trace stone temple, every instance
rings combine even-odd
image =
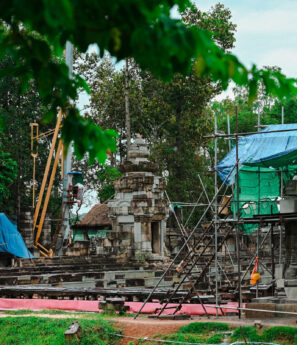
[[[148,146],[142,138],[136,138],[128,150],[127,157],[120,166],[119,169],[123,175],[115,181],[115,198],[108,203],[109,215],[112,225],[113,246],[117,248],[118,254],[123,257],[133,257],[137,259],[153,259],[160,260],[164,259],[165,243],[166,221],[169,215],[169,204],[165,196],[166,181],[164,177],[157,176],[157,165],[149,160],[150,152]]]

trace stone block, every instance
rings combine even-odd
[[[134,279],[126,279],[126,286],[132,287],[136,287],[139,286],[144,287],[145,285],[145,280],[143,279],[138,279],[132,278]]]
[[[151,252],[152,250],[151,246],[151,242],[149,241],[143,241],[142,244],[142,250],[144,251]]]
[[[247,303],[246,306],[247,309],[256,309],[254,310],[245,310],[246,319],[247,318],[264,318],[262,319],[270,318],[274,318],[275,316],[276,304],[274,303]],[[262,310],[266,310],[270,312],[260,311],[256,311],[257,309]]]
[[[141,192],[139,193],[133,193],[133,201],[140,200],[144,200],[148,199],[148,197],[146,193]]]
[[[137,222],[135,223],[134,224],[134,243],[141,243],[142,240],[141,235],[141,223]]]
[[[131,245],[131,240],[124,240],[121,242],[121,246],[126,247],[130,247]]]
[[[285,314],[282,312],[290,312],[297,313],[297,303],[280,303],[276,304],[276,311],[275,316],[279,318],[287,318],[293,316],[289,314]],[[277,311],[281,311],[282,313],[277,313]]]
[[[134,229],[134,226],[130,226],[130,225],[123,224],[121,227],[121,233],[124,232],[129,233],[129,234],[133,233]]]
[[[65,339],[66,343],[79,342],[82,336],[81,332],[81,328],[77,321],[76,321],[72,323],[72,324],[66,332],[65,330],[64,336],[65,334]]]
[[[107,247],[111,247],[112,246],[112,242],[107,238],[105,239],[104,240],[104,246]]]
[[[119,216],[118,219],[118,223],[134,223],[134,216],[132,215],[121,215],[123,216]]]
[[[120,233],[120,236],[122,240],[129,240],[131,243],[131,238],[132,236],[131,232],[124,231]]]

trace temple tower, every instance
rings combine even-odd
[[[166,186],[165,178],[156,175],[157,170],[157,166],[149,160],[150,153],[148,146],[142,138],[137,138],[131,145],[127,155],[127,158],[119,168],[123,175],[115,181],[114,187],[116,192],[113,200],[108,203],[109,211],[109,216],[112,222],[113,233],[117,235],[114,238],[113,244],[117,246],[119,250],[119,254],[124,252],[126,256],[134,256],[138,259],[142,258],[163,259],[164,255],[164,250],[166,223],[169,213],[169,205],[164,194]]]

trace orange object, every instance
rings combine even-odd
[[[251,274],[251,277],[250,284],[253,285],[257,284],[257,282],[260,278],[260,274],[258,273],[257,272],[258,265],[259,259],[260,258],[256,257],[255,264],[255,265]]]
[[[258,279],[259,281],[260,275],[259,273],[255,273],[252,275],[252,279],[257,281]]]

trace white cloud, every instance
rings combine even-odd
[[[293,6],[287,6],[284,8],[280,8],[268,9],[260,11],[255,9],[248,13],[236,11],[238,23],[238,28],[242,34],[247,34],[245,33],[260,35],[269,35],[270,39],[274,39],[275,35],[277,36],[294,35],[297,33],[297,3]]]
[[[283,48],[272,50],[269,51],[263,54],[259,62],[260,65],[278,66],[283,67],[283,71],[286,75],[294,77],[297,77],[297,63],[296,65],[297,57],[297,50],[292,47],[293,48],[288,47],[287,48]]]

